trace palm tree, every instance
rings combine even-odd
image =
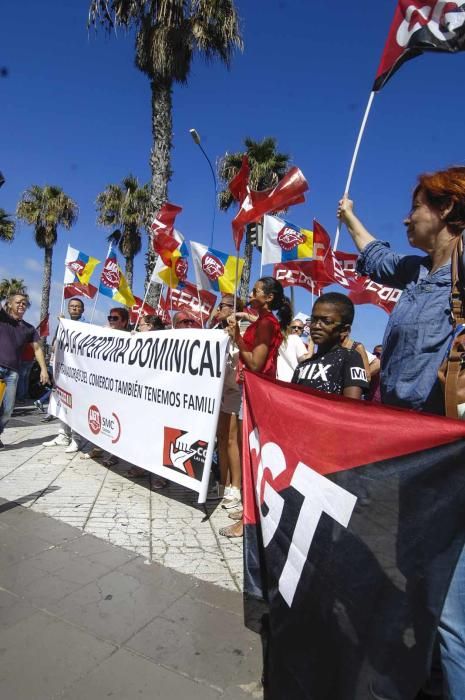
[[[17,206],[17,218],[34,227],[35,241],[39,248],[44,249],[44,264],[40,318],[45,318],[49,312],[49,305],[52,271],[53,248],[57,241],[57,230],[59,225],[68,230],[76,223],[78,214],[78,206],[60,187],[47,185],[43,187],[34,185],[24,192]]]
[[[11,279],[4,278],[0,283],[0,301],[7,299],[10,295],[15,294],[22,294],[27,293],[27,289],[24,280],[22,279],[11,278]]]
[[[147,224],[150,196],[149,185],[140,187],[137,178],[129,174],[120,185],[110,184],[103,192],[98,195],[96,202],[98,213],[97,223],[103,226],[116,228],[106,239],[117,245],[126,262],[125,273],[128,283],[131,288],[133,284],[133,270],[134,258],[141,250],[142,243],[141,228]]]
[[[151,214],[156,213],[167,199],[168,183],[171,178],[172,120],[172,90],[175,83],[187,84],[194,53],[198,52],[208,59],[218,58],[229,67],[234,48],[243,48],[234,0],[91,0],[88,24],[96,26],[100,24],[110,31],[118,26],[136,28],[136,66],[150,79],[152,116],[152,146],[150,160],[152,174],[151,189]],[[147,255],[145,284],[148,284],[157,257],[152,249],[150,229],[148,229],[149,242]],[[149,296],[149,303],[153,303],[156,293],[154,289]]]
[[[219,194],[219,208],[225,212],[235,201],[228,187],[229,183],[239,171],[244,154],[248,156],[250,169],[249,184],[251,189],[258,191],[274,187],[285,174],[290,167],[290,156],[277,151],[277,140],[272,137],[266,137],[260,142],[248,138],[244,138],[245,152],[226,153],[220,161],[218,168],[219,176],[225,187]],[[242,300],[246,300],[249,287],[252,262],[253,246],[250,240],[249,226],[247,229],[244,258],[245,258],[239,294]]]
[[[3,208],[0,208],[0,241],[10,242],[13,240],[15,233],[15,223]]]

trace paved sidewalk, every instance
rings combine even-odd
[[[57,434],[58,422],[42,424],[43,415],[26,408],[16,410],[3,436],[6,448],[0,452],[0,497],[9,500],[21,500],[22,505],[36,512],[43,513],[113,544],[124,547],[150,560],[230,590],[242,591],[242,539],[231,540],[217,535],[219,527],[232,523],[220,506],[207,506],[207,510],[196,504],[197,494],[173,483],[159,491],[151,490],[151,474],[141,479],[131,479],[123,475],[131,466],[123,461],[111,469],[94,460],[81,460],[80,454],[66,455],[62,447],[43,447],[42,442]]]
[[[214,531],[227,517],[216,512],[211,522],[191,501],[191,496],[172,486],[160,493],[150,491],[150,483],[134,483],[94,462],[65,457],[62,449],[42,448],[40,442],[53,433],[57,423],[40,424],[35,417],[17,415],[4,435],[7,448],[0,453],[0,697],[9,700],[99,700],[110,696],[114,700],[179,700],[184,697],[194,700],[249,700],[263,698],[258,680],[261,672],[261,647],[259,638],[244,627],[242,597],[239,592],[241,544],[227,544],[220,551]]]

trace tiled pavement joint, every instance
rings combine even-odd
[[[24,416],[17,417],[6,430],[3,437],[6,447],[0,454],[0,498],[21,503],[33,511],[45,514],[104,540],[141,555],[148,561],[153,561],[199,579],[233,591],[242,591],[242,540],[230,540],[218,536],[218,528],[231,522],[221,507],[200,508],[196,502],[197,494],[171,482],[167,488],[159,490],[151,489],[152,479],[150,474],[141,479],[130,479],[123,474],[131,466],[122,461],[110,470],[96,460],[80,460],[80,454],[66,455],[63,447],[43,447],[40,443],[57,434],[57,423],[31,423],[35,419],[25,412]]]

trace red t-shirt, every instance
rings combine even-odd
[[[260,372],[275,379],[276,376],[278,352],[283,338],[280,326],[278,321],[272,312],[267,312],[261,316],[247,328],[243,336],[243,341],[247,351],[253,351],[257,344],[257,337],[258,329],[264,324],[272,326],[272,336],[264,366]],[[242,381],[242,371],[245,365],[239,357],[238,374],[239,381]]]

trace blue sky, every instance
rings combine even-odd
[[[359,0],[355,3],[329,4],[323,0],[237,0],[246,48],[235,56],[230,72],[219,64],[195,60],[187,87],[174,87],[174,145],[169,199],[185,208],[176,223],[187,239],[209,243],[213,190],[209,167],[187,131],[194,126],[201,135],[203,145],[213,163],[226,151],[241,150],[243,138],[277,137],[279,149],[291,155],[293,163],[302,169],[311,187],[305,204],[290,209],[287,219],[307,227],[315,216],[334,236],[336,204],[342,193],[357,134],[396,4],[393,0]],[[86,30],[88,2],[75,0],[3,1],[0,34],[0,66],[7,66],[8,76],[0,78],[1,108],[0,167],[7,180],[0,192],[0,206],[13,213],[21,193],[32,184],[57,184],[78,202],[80,213],[77,225],[69,232],[61,230],[54,255],[52,314],[58,313],[66,243],[102,259],[106,253],[105,230],[96,225],[95,198],[109,183],[118,182],[131,171],[144,183],[150,176],[148,161],[151,141],[150,89],[148,80],[134,66],[134,35],[119,31],[117,36]],[[358,213],[373,235],[389,241],[398,252],[409,253],[402,223],[418,173],[463,161],[462,133],[465,96],[461,87],[465,55],[424,55],[405,64],[374,100],[351,189]],[[31,229],[20,224],[14,244],[0,246],[0,277],[23,277],[31,290],[34,304],[28,318],[37,320],[41,286],[42,252],[35,247]],[[371,306],[357,306],[353,335],[371,347],[381,339],[387,318],[386,312]],[[216,214],[215,247],[232,253],[231,213]],[[143,294],[143,255],[136,260],[134,293]],[[310,310],[310,294],[296,291],[297,310]],[[349,236],[344,230],[338,248],[349,251],[355,250]],[[98,305],[100,321],[109,305],[104,298]],[[253,272],[258,276],[258,259]]]

